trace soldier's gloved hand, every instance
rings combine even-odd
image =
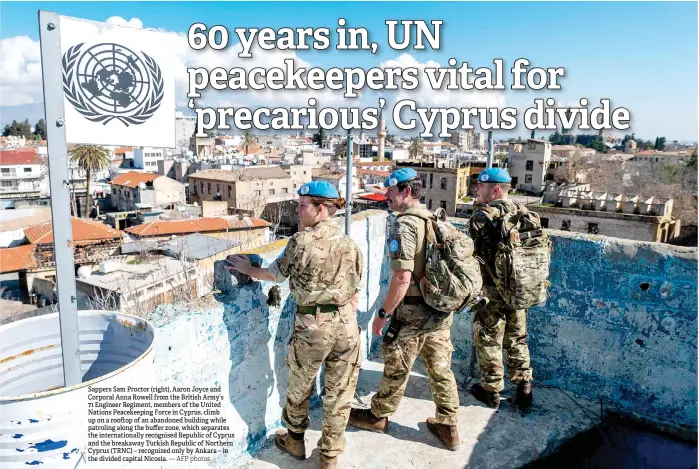
[[[252,265],[248,256],[242,255],[231,255],[226,258],[226,262],[231,266],[226,268],[230,270],[234,270],[240,272],[247,275]]]
[[[382,332],[389,320],[389,318],[381,319],[383,318],[376,317],[373,322],[372,325],[372,331],[374,335],[381,336],[383,335]]]

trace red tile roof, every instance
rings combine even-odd
[[[71,217],[73,242],[77,243],[93,241],[98,241],[121,238],[120,232],[100,222],[86,220],[74,217]],[[51,222],[48,222],[25,229],[24,233],[29,242],[33,244],[42,244],[53,243],[53,231]]]
[[[356,170],[357,174],[372,175],[372,176],[383,177],[387,177],[392,173],[385,171],[373,170],[357,168]]]
[[[157,221],[126,228],[125,231],[138,237],[160,236],[167,235],[233,230],[255,228],[259,228],[271,226],[271,223],[261,219],[255,218],[250,218],[241,220],[236,217],[212,217],[186,220]]]
[[[119,175],[113,179],[112,178],[111,184],[133,188],[136,188],[141,182],[145,183],[153,181],[162,175],[157,174],[147,173],[142,173],[131,171],[127,172],[127,173]]]
[[[114,153],[115,155],[124,154],[127,152],[133,151],[132,148],[133,147],[122,147],[114,149]]]
[[[355,162],[353,163],[355,167],[362,167],[385,166],[392,167],[393,163],[392,161],[382,161],[384,162],[376,161],[372,161],[368,162]]]
[[[382,194],[370,193],[372,194],[366,194],[359,196],[360,199],[369,200],[373,201],[380,202],[386,201],[386,196]]]
[[[0,249],[0,273],[8,273],[21,271],[36,267],[36,261],[34,256],[35,250],[35,246],[31,244],[16,247]]]
[[[41,164],[43,161],[35,149],[28,149],[9,150],[0,150],[0,165],[18,165]]]

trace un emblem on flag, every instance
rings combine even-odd
[[[62,57],[62,66],[64,91],[67,99],[81,115],[93,122],[100,122],[105,125],[114,120],[122,122],[125,126],[142,124],[152,117],[160,106],[164,95],[164,85],[161,71],[157,63],[145,53],[138,54],[126,47],[113,43],[97,44],[85,49],[82,43],[69,48]]]

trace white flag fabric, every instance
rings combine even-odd
[[[84,144],[141,146],[175,148],[175,58],[162,48],[155,48],[154,44],[163,43],[155,36],[163,33],[129,27],[112,25],[64,16],[60,16],[60,28],[66,135],[68,143]]]

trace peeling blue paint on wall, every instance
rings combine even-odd
[[[557,385],[580,396],[596,399],[660,422],[669,421],[696,429],[697,361],[697,274],[696,249],[674,248],[670,246],[555,232],[551,277],[551,296],[545,306],[531,309],[528,320],[535,381]],[[218,453],[211,465],[231,464],[243,454],[256,452],[269,434],[280,426],[287,385],[286,353],[293,325],[295,303],[289,294],[288,281],[279,285],[282,299],[279,308],[266,305],[272,282],[254,282],[238,286],[221,264],[216,266],[216,286],[224,292],[217,296],[218,305],[206,311],[193,311],[186,305],[161,305],[150,318],[157,329],[155,364],[158,384],[170,385],[174,382],[205,386],[220,383],[225,399],[221,410],[236,435],[225,454]],[[385,298],[390,272],[385,243],[386,213],[369,213],[352,224],[352,237],[365,255],[365,282],[358,308],[358,318],[362,332],[362,353],[365,358],[376,352],[381,341],[370,333],[370,323]],[[466,381],[471,356],[472,336],[471,314],[465,313],[456,316],[452,332],[454,346],[453,369],[461,383]],[[283,245],[260,254],[265,266],[279,255]],[[319,405],[323,375],[317,376],[312,405]]]

